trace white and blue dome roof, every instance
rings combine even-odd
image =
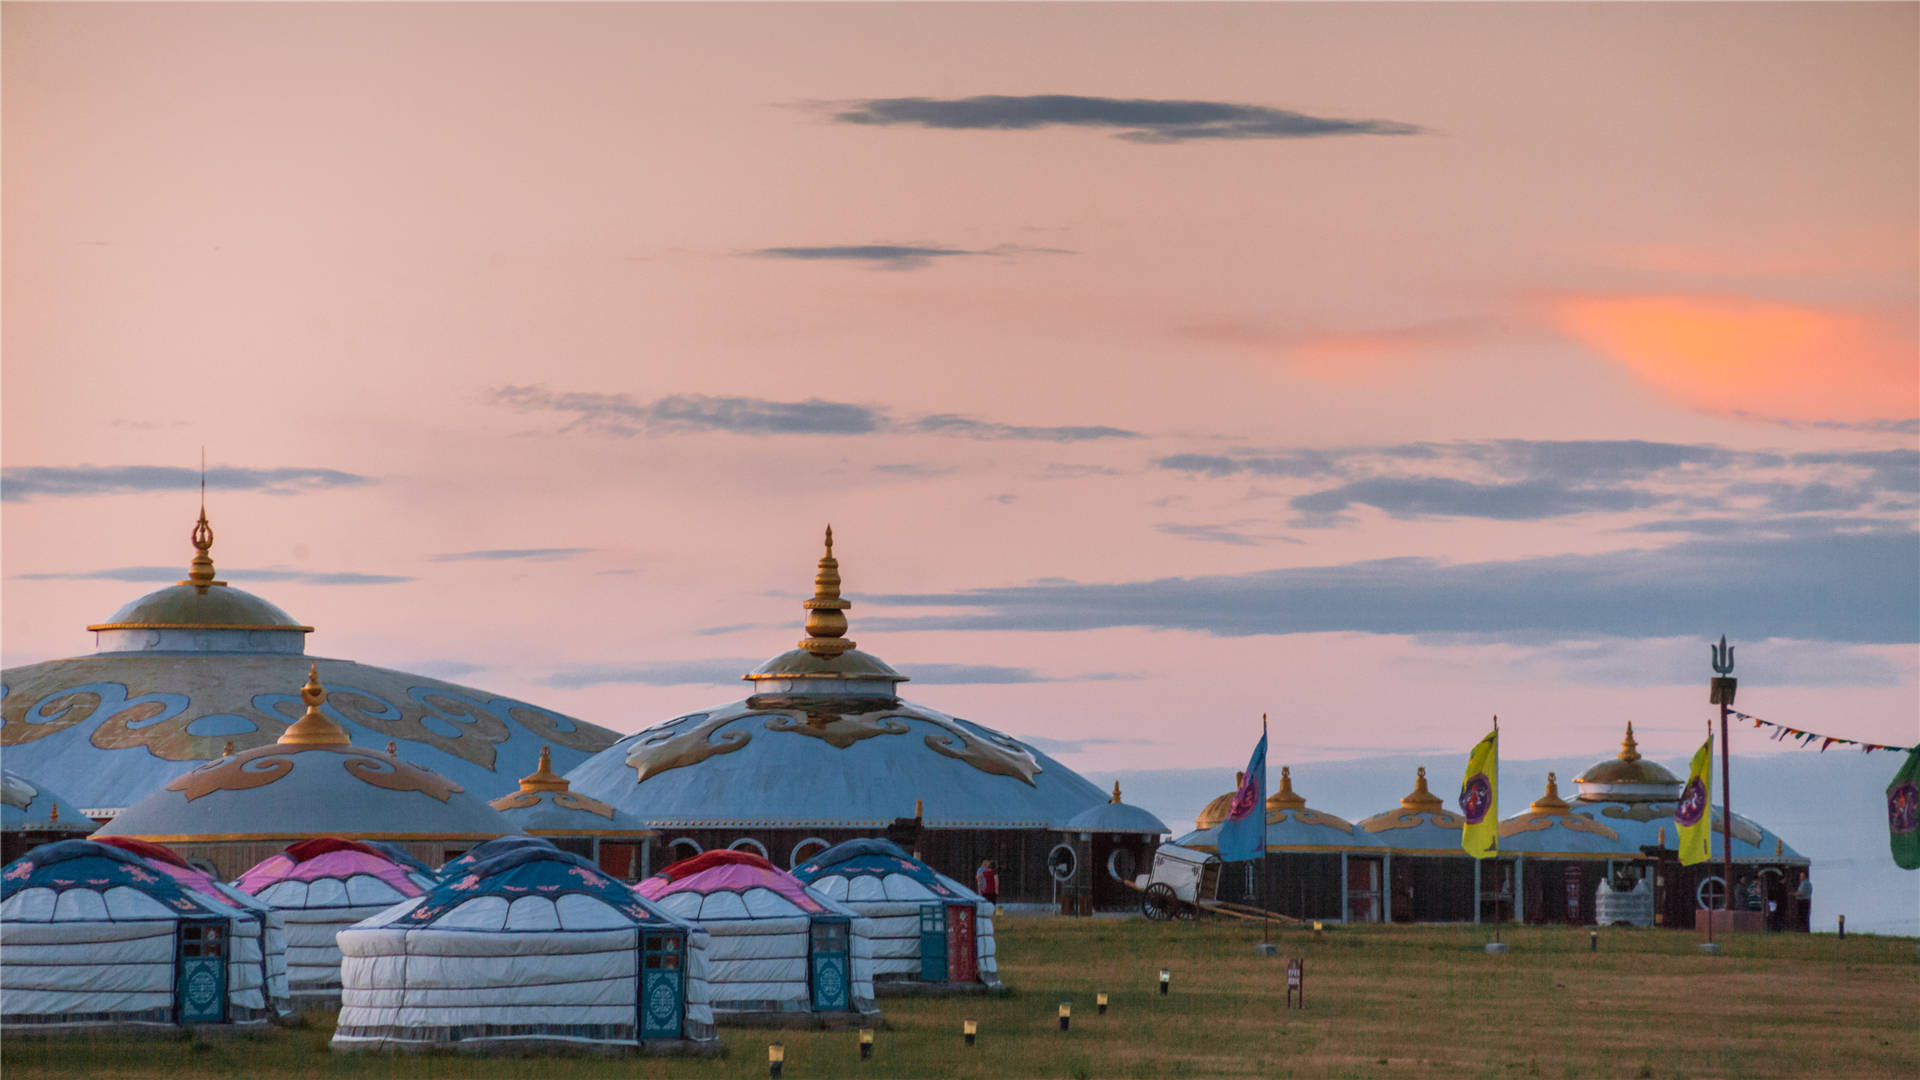
[[[356,745],[378,750],[394,740],[407,757],[449,778],[483,800],[507,793],[533,768],[541,745],[551,744],[557,766],[565,771],[613,743],[616,733],[531,704],[409,673],[305,654],[307,627],[273,604],[215,579],[211,557],[212,532],[203,515],[194,532],[195,557],[187,579],[130,602],[105,623],[93,624],[98,650],[92,655],[9,668],[0,673],[0,739],[9,767],[57,787],[92,816],[108,816],[231,748],[242,751],[272,743],[299,715],[300,666],[314,664],[332,693],[326,711]]]
[[[1580,793],[1570,809],[1617,833],[1624,848],[1638,853],[1641,848],[1675,849],[1679,843],[1674,813],[1684,783],[1670,771],[1639,754],[1631,723],[1627,724],[1619,755],[1590,767],[1576,779]],[[1731,823],[1734,863],[1808,865],[1811,860],[1784,843],[1782,838],[1758,823],[1735,812]],[[1711,859],[1717,862],[1724,860],[1723,815],[1717,802],[1711,808]]]
[[[1304,798],[1295,793],[1291,785],[1290,766],[1282,766],[1281,789],[1266,800],[1266,851],[1277,853],[1354,852],[1373,853],[1383,851],[1386,845],[1380,840],[1343,819],[1308,807]],[[1219,823],[1195,831],[1175,841],[1177,845],[1207,852],[1217,851]]]
[[[528,835],[613,838],[644,838],[658,836],[657,830],[650,829],[637,819],[598,800],[570,790],[570,782],[552,771],[549,751],[544,746],[535,772],[521,779],[519,790],[491,801],[489,805]]]
[[[1424,766],[1417,770],[1416,789],[1404,797],[1397,808],[1363,819],[1356,828],[1373,836],[1397,854],[1469,857],[1462,847],[1463,818],[1445,808],[1443,801],[1429,790]]]
[[[1530,804],[1527,810],[1499,822],[1499,853],[1551,858],[1592,859],[1615,857],[1628,858],[1643,857],[1638,848],[1625,842],[1618,831],[1583,814],[1575,813],[1559,795],[1555,773],[1548,772],[1545,794]]]
[[[690,930],[690,925],[667,914],[585,859],[549,846],[525,846],[469,866],[463,873],[449,876],[424,895],[396,905],[355,925],[356,930],[388,926],[487,933],[526,933],[610,930],[641,926]]]
[[[0,771],[0,832],[15,832],[43,836],[49,840],[70,835],[86,835],[98,827],[72,803],[19,773],[7,769]]]
[[[816,893],[835,901],[851,904],[866,902],[986,902],[977,893],[916,859],[892,841],[876,838],[855,838],[825,850],[792,871],[792,876]]]
[[[896,686],[907,678],[845,639],[845,609],[830,531],[811,600],[806,601],[808,639],[745,676],[755,687],[748,699],[679,717],[626,737],[567,774],[574,791],[593,796],[655,828],[809,827],[876,828],[912,814],[918,802],[925,825],[936,828],[1060,828],[1083,811],[1106,802],[1101,790],[1049,756],[996,730],[900,699]]]
[[[1111,799],[1081,812],[1064,825],[1065,832],[1135,834],[1159,836],[1170,832],[1166,824],[1145,809],[1122,802],[1119,785],[1116,780]]]
[[[214,916],[226,919],[225,902],[191,892],[135,853],[90,840],[78,839],[42,845],[8,865],[0,877],[0,920],[36,922],[150,920]]]

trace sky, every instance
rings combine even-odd
[[[219,574],[316,627],[308,651],[453,679],[629,732],[742,694],[737,676],[798,642],[823,526],[833,523],[854,641],[910,676],[909,697],[1034,741],[1097,782],[1149,770],[1218,769],[1223,791],[1268,714],[1274,765],[1413,754],[1448,774],[1496,715],[1515,759],[1607,758],[1631,719],[1645,754],[1681,768],[1710,718],[1708,641],[1735,642],[1742,710],[1794,726],[1903,746],[1920,736],[1920,6],[1891,4],[363,5],[7,4],[1,7],[0,654],[8,666],[88,652],[87,624],[184,573],[204,451]],[[1808,755],[1739,729],[1737,753]]]

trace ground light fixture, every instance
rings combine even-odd
[[[1071,1001],[1062,1001],[1058,1008],[1059,1030],[1065,1032],[1069,1030],[1071,1014]]]
[[[870,1028],[862,1028],[858,1030],[859,1060],[869,1060],[872,1055],[874,1039],[874,1030]]]
[[[1162,968],[1159,972],[1159,983],[1160,993],[1163,997],[1168,994],[1170,989],[1171,971],[1167,968]]]
[[[1107,1014],[1109,1003],[1108,993],[1102,992],[1096,995],[1097,1014],[1103,1015]]]
[[[963,1032],[965,1045],[971,1047],[975,1045],[978,1026],[975,1020],[969,1019],[963,1021]]]
[[[785,1052],[783,1043],[776,1042],[768,1045],[768,1068],[770,1080],[781,1080],[784,1062]]]
[[[1589,936],[1590,948],[1590,952],[1597,952],[1598,934],[1597,929],[1590,929]]]

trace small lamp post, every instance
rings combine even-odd
[[[1589,931],[1590,952],[1597,952],[1598,933],[1597,928]]]
[[[1071,1001],[1062,1001],[1058,1008],[1059,1030],[1065,1032],[1069,1030],[1071,1013]]]
[[[1162,996],[1168,995],[1170,990],[1171,971],[1167,968],[1162,968],[1159,972],[1159,989]]]
[[[874,1030],[870,1028],[861,1028],[858,1032],[859,1058],[864,1061],[870,1059],[872,1055],[874,1038]]]
[[[1099,1015],[1104,1015],[1108,1012],[1109,998],[1108,994],[1104,992],[1100,992],[1096,996],[1097,1011]]]
[[[978,1026],[975,1020],[968,1019],[963,1021],[963,1033],[965,1045],[969,1047],[975,1046]]]
[[[781,1080],[784,1062],[784,1044],[776,1042],[769,1045],[768,1050],[768,1064],[770,1080]]]

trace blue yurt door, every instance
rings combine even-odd
[[[929,903],[921,906],[920,932],[921,980],[931,982],[944,982],[948,979],[947,922],[947,906],[942,903]]]
[[[644,937],[642,979],[640,990],[641,1039],[676,1039],[682,1036],[684,1012],[684,939],[682,935],[647,933]]]
[[[177,927],[175,1004],[177,1023],[223,1023],[227,1017],[227,945],[224,922],[182,922]]]
[[[811,950],[812,1002],[815,1011],[847,1011],[851,1002],[849,943],[850,923],[814,921],[811,926]]]

